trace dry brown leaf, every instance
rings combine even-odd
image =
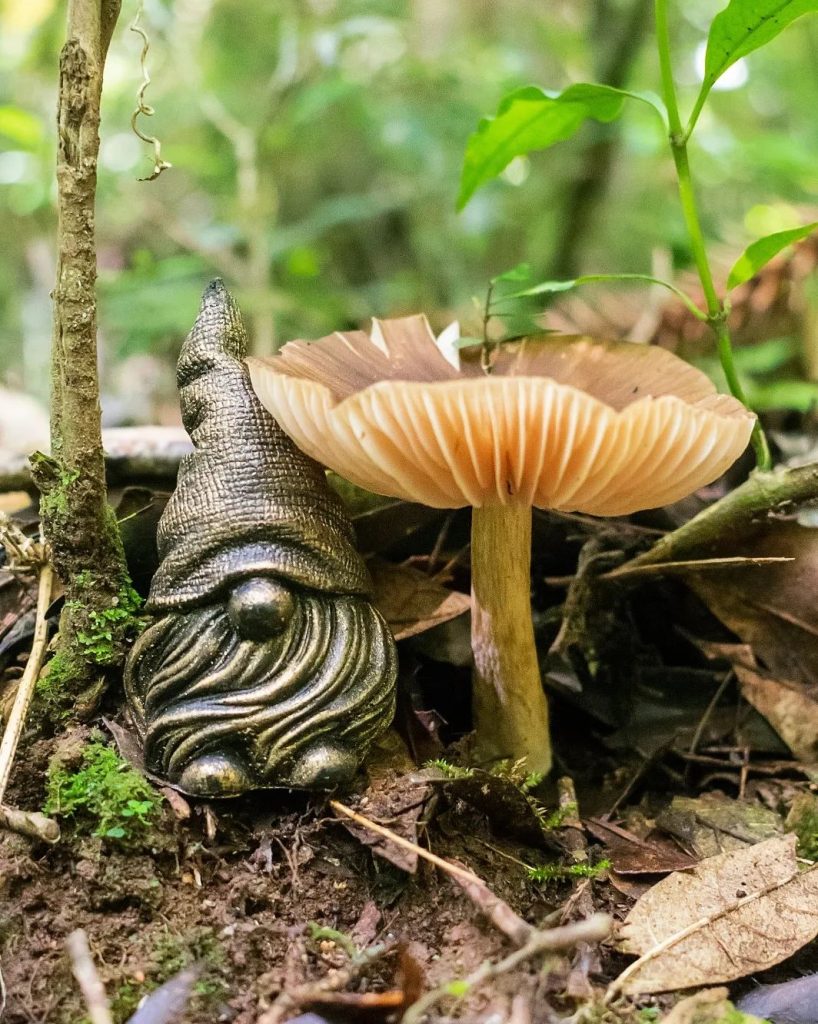
[[[697,864],[697,859],[684,852],[675,842],[657,833],[653,833],[647,839],[642,839],[601,819],[590,818],[585,820],[585,827],[589,833],[605,844],[605,856],[612,861],[612,870],[620,876],[668,874],[673,871],[687,870]]]
[[[799,872],[796,857],[796,837],[788,834],[746,848],[704,860],[690,872],[670,874],[640,898],[623,923],[621,935],[624,950],[639,956],[614,982],[607,993],[609,999],[621,992],[629,994],[653,993],[732,980],[765,969],[789,957],[818,934],[818,871]]]
[[[413,568],[392,564],[373,558],[368,563],[374,585],[374,603],[386,620],[396,640],[402,640],[416,635],[457,617],[470,609],[470,599],[468,595],[448,589],[431,577]]]
[[[771,725],[798,760],[813,764],[818,758],[818,685],[776,678],[758,666],[752,648],[747,644],[724,644],[700,643],[699,645],[708,656],[727,659],[733,667],[744,697]]]
[[[773,677],[810,685],[815,688],[813,699],[818,699],[818,606],[814,598],[815,582],[818,571],[818,529],[804,527],[795,522],[776,521],[768,524],[753,537],[733,544],[730,537],[720,538],[718,554],[722,556],[765,557],[788,557],[794,561],[706,573],[692,573],[686,578],[689,584],[719,618],[748,645],[763,662]]]

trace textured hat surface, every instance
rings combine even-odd
[[[147,610],[183,609],[213,601],[238,580],[266,573],[322,592],[366,594],[371,586],[366,568],[355,548],[353,531],[338,497],[328,488],[323,470],[295,447],[254,395],[245,365],[246,337],[238,310],[221,282],[215,280],[205,291],[195,325],[183,345],[177,372],[183,421],[196,449],[180,465],[177,487],[160,521],[158,543],[161,563],[152,583]]]

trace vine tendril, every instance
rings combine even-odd
[[[151,78],[147,68],[146,60],[150,47],[149,37],[139,23],[143,8],[143,0],[140,0],[136,15],[130,26],[131,31],[141,36],[143,43],[140,58],[140,65],[142,73],[142,81],[137,91],[137,105],[131,117],[131,127],[135,135],[141,140],[153,147],[154,168],[151,174],[137,180],[144,181],[151,181],[157,179],[164,170],[172,167],[171,163],[163,159],[161,153],[161,142],[154,136],[146,135],[140,128],[137,122],[140,115],[149,117],[154,115],[155,109],[145,102],[145,93],[151,82]]]

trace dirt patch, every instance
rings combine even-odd
[[[198,963],[202,970],[186,1021],[190,1024],[220,1021],[251,1024],[280,991],[322,976],[345,962],[347,955],[326,929],[342,933],[359,947],[397,938],[421,967],[425,987],[461,978],[484,960],[510,951],[511,947],[449,878],[422,861],[413,876],[373,853],[331,815],[324,799],[261,794],[229,804],[193,807],[190,819],[180,822],[166,803],[151,838],[138,849],[121,849],[115,842],[67,828],[60,844],[50,849],[7,833],[0,836],[0,884],[4,901],[0,923],[8,1024],[78,1024],[87,1014],[64,955],[66,935],[78,927],[87,933],[118,1024],[132,1015],[141,998],[187,964]],[[437,798],[433,824],[420,829],[423,843],[440,855],[464,861],[525,919],[537,924],[571,893],[572,882],[534,884],[520,861],[539,863],[554,856],[491,832],[484,817],[462,801]],[[32,743],[15,776],[9,800],[40,807],[45,795],[46,768],[59,740]],[[461,1006],[470,1013],[507,1012],[513,995],[543,983],[535,964],[470,997]],[[398,970],[398,950],[366,971],[354,986],[363,991],[395,987]]]

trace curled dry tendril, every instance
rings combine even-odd
[[[153,116],[155,112],[154,108],[145,102],[145,92],[151,80],[147,67],[146,60],[150,45],[149,37],[139,23],[144,5],[141,2],[129,30],[141,36],[143,43],[140,59],[140,64],[143,78],[137,93],[137,105],[131,117],[131,127],[136,136],[153,147],[154,154],[154,167],[152,173],[140,181],[151,181],[156,179],[164,170],[172,167],[171,163],[163,159],[161,155],[161,142],[154,136],[146,135],[140,128],[137,122],[140,115]]]

